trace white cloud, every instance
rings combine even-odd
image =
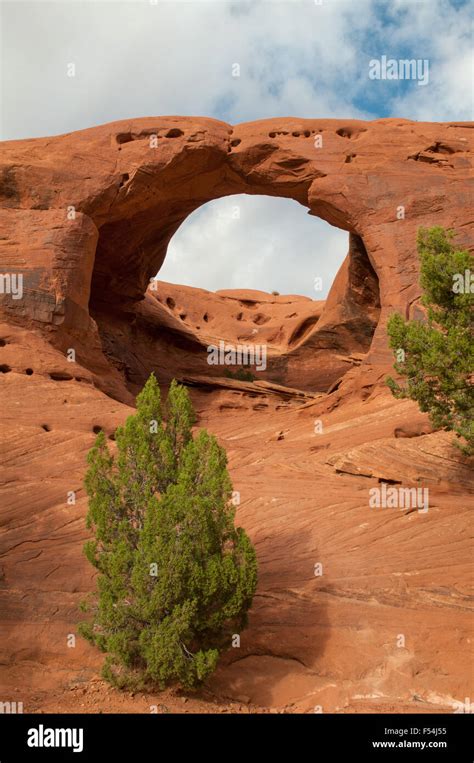
[[[4,105],[1,129],[5,138],[55,134],[123,118],[164,114],[222,116],[222,104],[231,104],[224,115],[235,122],[279,115],[312,116],[347,116],[362,113],[351,104],[351,92],[338,86],[338,80],[350,79],[358,53],[350,36],[360,14],[353,6],[334,2],[319,7],[310,0],[275,2],[254,1],[245,13],[232,11],[236,3],[199,1],[183,3],[159,1],[157,5],[141,2],[26,2],[3,2],[3,63],[8,75],[3,84]],[[68,77],[65,69],[70,61],[76,64],[76,77]],[[241,65],[241,77],[232,78],[232,63]]]

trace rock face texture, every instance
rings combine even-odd
[[[186,708],[216,710],[232,699],[234,710],[280,708],[290,711],[447,710],[472,695],[467,666],[472,642],[468,617],[470,551],[467,513],[472,504],[472,465],[458,455],[446,433],[435,433],[412,403],[393,401],[382,382],[392,363],[384,327],[393,309],[409,316],[420,314],[416,233],[419,226],[444,225],[456,229],[459,244],[472,247],[471,123],[425,124],[396,119],[367,123],[359,121],[276,119],[233,126],[210,119],[159,117],[116,123],[53,138],[8,142],[0,145],[0,258],[2,277],[0,347],[4,464],[0,561],[1,654],[2,684],[10,700],[25,701],[25,709],[95,709],[89,695],[102,657],[79,639],[72,649],[69,638],[81,618],[77,604],[93,586],[92,571],[82,554],[86,500],[82,486],[86,454],[101,427],[110,437],[133,408],[135,395],[152,369],[164,385],[175,375],[188,381],[199,415],[199,424],[216,433],[228,451],[234,485],[243,498],[236,515],[255,541],[260,564],[260,581],[251,620],[238,654],[226,655],[203,700],[190,700]],[[170,238],[190,212],[213,198],[240,193],[286,196],[350,233],[349,251],[325,303],[294,296],[247,292],[209,292],[150,281],[162,264]],[[206,363],[206,345],[219,340],[248,343],[252,338],[268,345],[269,365],[257,384],[227,379]],[[429,512],[370,508],[369,493],[382,485],[429,489]],[[107,709],[148,710],[148,698],[124,699],[113,693],[102,697]],[[83,704],[67,691],[79,682],[89,698]]]
[[[273,296],[265,292],[236,290],[212,293],[202,289],[175,285],[157,281],[148,290],[144,300],[133,307],[134,320],[124,321],[122,313],[102,307],[94,312],[106,356],[126,377],[130,384],[140,386],[152,369],[162,383],[192,374],[222,376],[223,367],[210,364],[208,348],[217,347],[224,340],[226,348],[249,347],[256,345],[265,346],[265,363],[250,363],[246,369],[257,378],[310,391],[326,391],[333,382],[365,359],[371,341],[371,330],[367,334],[345,331],[343,324],[339,325],[340,341],[336,341],[325,328],[319,329],[319,322],[325,307],[324,301],[314,301],[307,297],[288,295]],[[368,307],[362,323],[374,330],[378,309]],[[235,367],[225,371],[237,372]]]

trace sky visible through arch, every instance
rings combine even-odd
[[[373,119],[393,116],[418,120],[472,120],[473,84],[471,6],[467,0],[174,0],[61,0],[52,3],[41,0],[3,0],[1,7],[1,92],[0,135],[3,140],[59,134],[121,119],[165,114],[207,116],[233,123],[280,116]],[[211,289],[241,287],[324,296],[347,251],[347,234],[307,214],[305,209],[291,200],[262,197],[234,197],[209,203],[188,218],[173,239],[161,278]],[[429,81],[370,79],[370,61],[383,58],[428,60]],[[315,277],[323,277],[323,292],[315,294],[312,285]],[[75,76],[68,76],[68,64],[75,63]],[[230,218],[237,203],[241,218]],[[238,63],[240,76],[233,76]]]
[[[165,262],[158,275],[158,279],[212,290],[244,288],[284,294],[300,294],[316,299],[325,298],[336,274],[348,251],[348,234],[309,214],[307,209],[294,200],[250,195],[236,195],[209,202],[190,215],[171,240]]]

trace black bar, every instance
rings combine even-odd
[[[266,762],[273,750],[281,757],[286,747],[294,760],[305,756],[313,763],[317,760],[331,760],[331,756],[348,756],[348,760],[371,758],[382,760],[397,759],[411,755],[419,760],[434,760],[472,763],[472,720],[468,714],[409,714],[399,715],[377,714],[343,715],[324,714],[234,715],[199,714],[100,714],[96,715],[30,714],[0,715],[0,763],[21,763],[29,761],[100,761],[104,763],[129,760],[140,763],[148,758],[152,761],[182,759],[183,755],[226,758],[261,755]],[[46,747],[51,740],[58,744],[68,743],[72,746]],[[43,743],[43,747],[29,747],[27,741]]]

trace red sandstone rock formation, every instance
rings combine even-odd
[[[389,363],[384,328],[387,314],[394,309],[413,314],[419,294],[415,248],[416,229],[421,225],[444,224],[455,227],[461,244],[467,243],[470,219],[469,170],[470,124],[447,123],[421,124],[399,119],[362,121],[275,119],[234,126],[208,119],[164,117],[121,122],[52,138],[5,142],[1,152],[1,259],[5,270],[25,274],[25,299],[4,301],[11,318],[54,334],[55,345],[65,350],[73,338],[80,357],[89,367],[94,362],[103,377],[103,359],[89,349],[97,344],[97,327],[90,315],[97,316],[99,332],[104,309],[126,325],[133,321],[148,284],[162,264],[170,238],[189,213],[207,201],[230,194],[243,193],[283,196],[296,199],[313,213],[351,232],[350,251],[329,295],[311,350],[321,362],[330,348],[342,355],[357,346],[370,351],[362,369],[370,375],[376,366]],[[311,360],[301,359],[306,374],[310,373]]]
[[[59,137],[2,143],[0,147],[0,271],[23,275],[23,299],[3,293],[0,347],[5,469],[2,481],[1,616],[4,635],[0,659],[6,699],[25,701],[25,709],[147,709],[149,698],[124,699],[93,684],[102,657],[78,638],[75,650],[67,647],[67,636],[77,628],[79,600],[93,587],[92,571],[82,554],[86,500],[82,486],[86,453],[100,427],[110,436],[132,410],[134,395],[152,369],[165,384],[173,374],[189,377],[200,423],[216,433],[228,451],[235,487],[243,498],[237,514],[255,541],[260,563],[259,589],[239,654],[228,653],[204,697],[186,707],[213,710],[233,698],[232,710],[276,708],[307,712],[322,704],[325,711],[452,709],[452,702],[473,695],[466,666],[471,642],[468,616],[469,576],[468,508],[472,505],[471,465],[459,457],[446,433],[433,433],[414,404],[392,400],[382,383],[391,362],[384,325],[391,310],[416,315],[419,292],[415,237],[419,225],[452,225],[461,244],[470,245],[469,155],[472,124],[426,124],[400,120],[357,121],[277,119],[234,126],[207,119],[162,117],[115,123]],[[291,197],[315,214],[351,232],[349,253],[324,304],[293,297],[225,292],[213,294],[160,283],[157,292],[146,288],[162,263],[170,237],[190,212],[211,199],[241,192]],[[206,361],[206,345],[216,337],[236,341],[256,328],[258,337],[269,344],[273,365],[263,379],[305,393],[279,392],[276,386],[215,382]],[[430,509],[427,514],[369,509],[367,491],[383,482],[430,488]],[[84,680],[85,701],[67,690]],[[405,634],[405,648],[397,647],[398,634]],[[324,575],[313,574],[320,562]]]

